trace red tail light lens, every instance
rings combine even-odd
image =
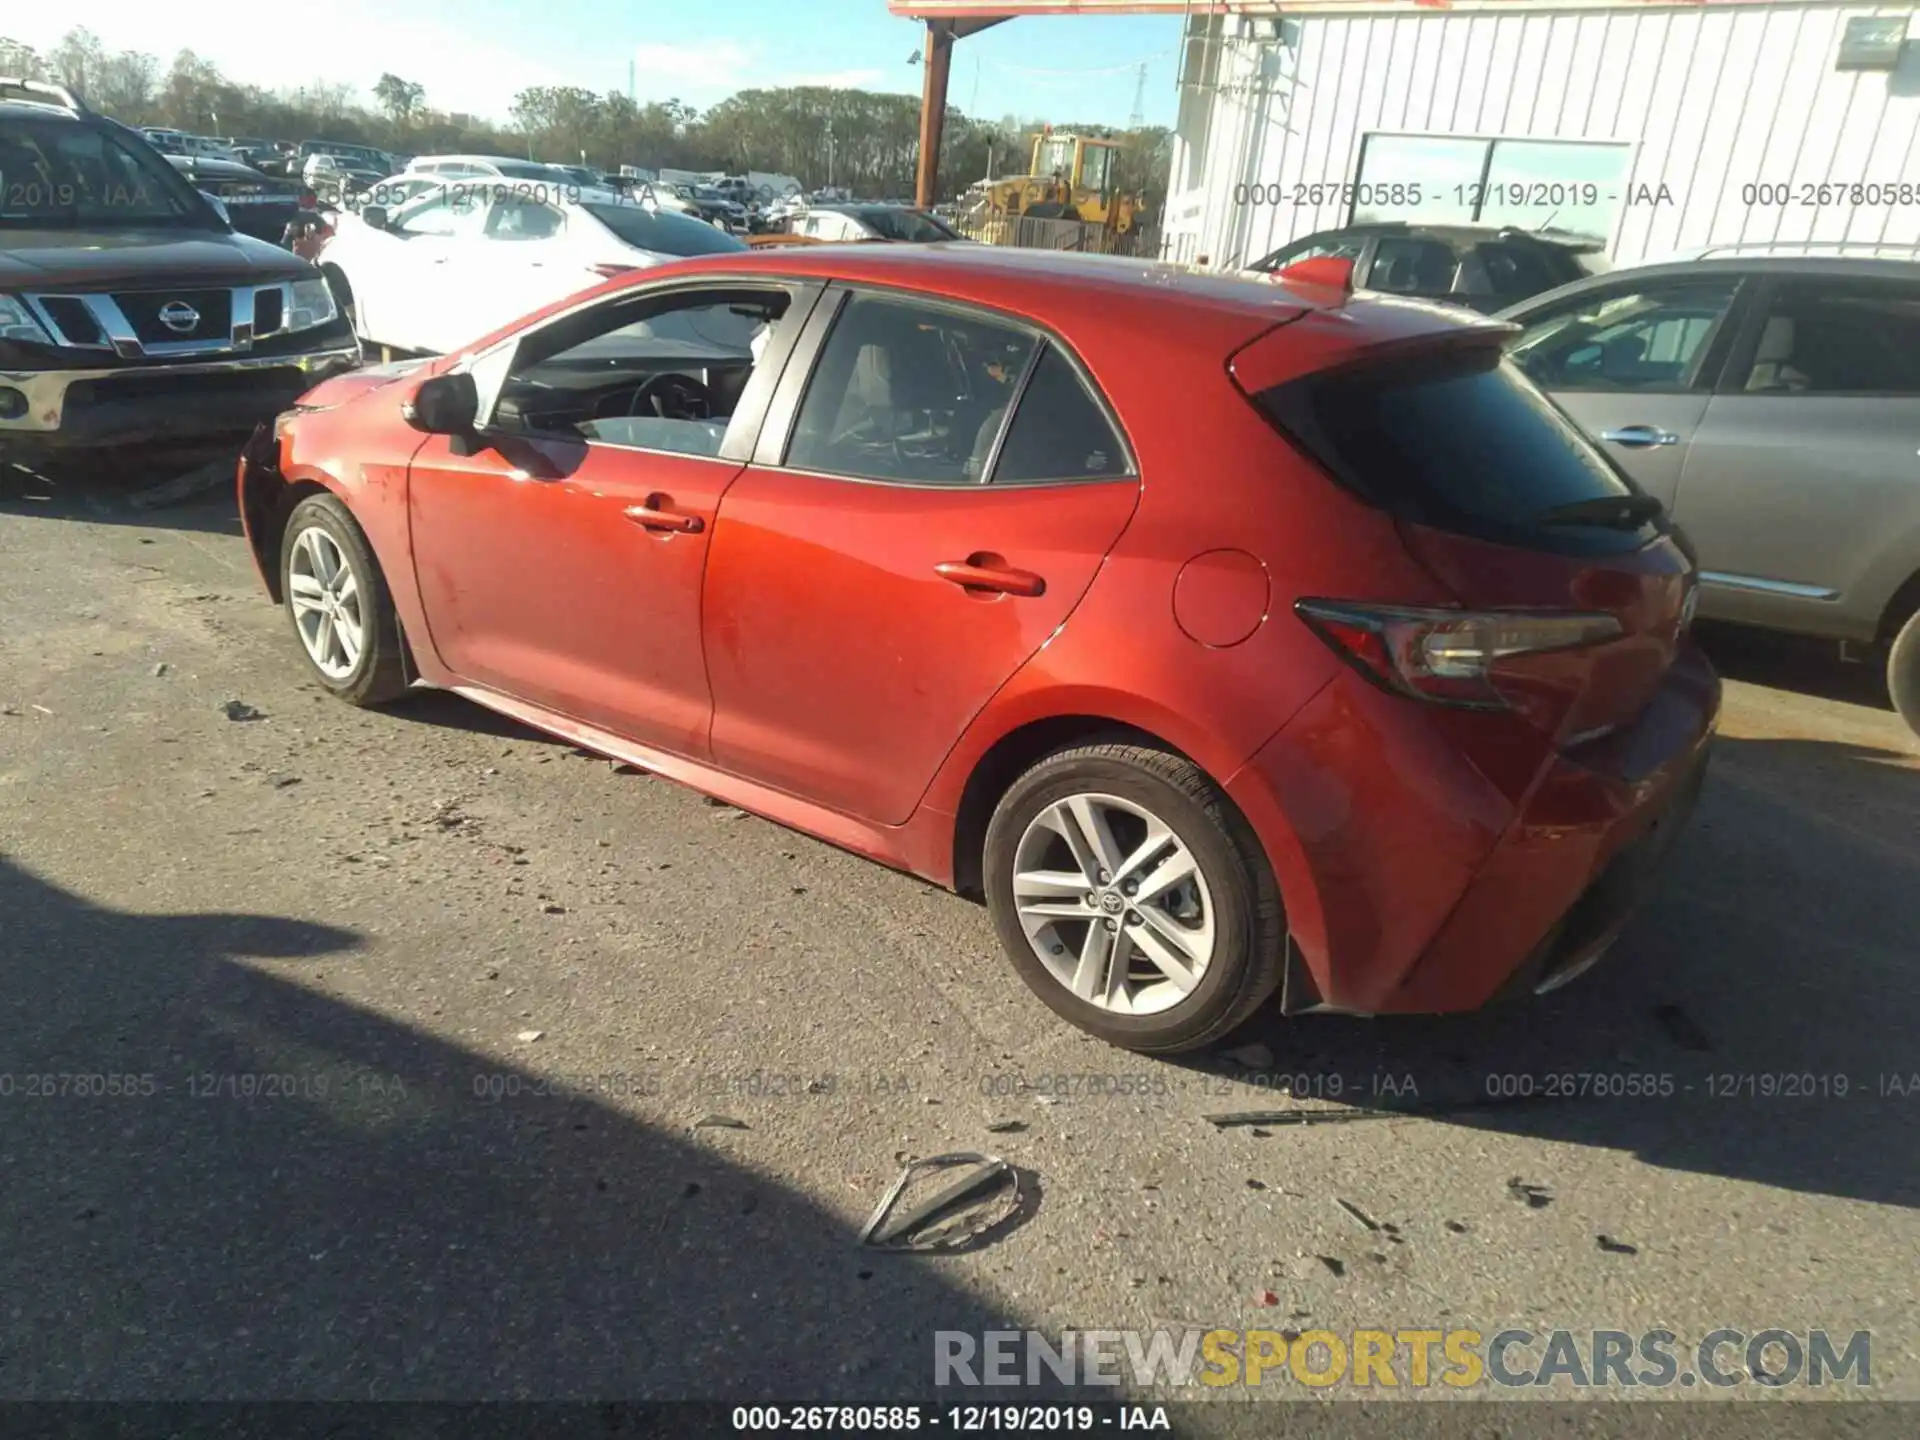
[[[301,210],[317,210],[317,195],[310,189],[303,189],[299,196],[298,205]]]
[[[1511,704],[1494,683],[1495,665],[1521,657],[1574,650],[1620,637],[1622,624],[1612,615],[1569,612],[1497,611],[1480,612],[1373,605],[1323,600],[1301,600],[1295,607],[1302,620],[1335,650],[1383,688],[1417,699],[1466,708],[1505,709]]]

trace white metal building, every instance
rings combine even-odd
[[[1913,7],[1808,0],[1698,0],[1690,5],[1494,0],[1426,10],[1335,3],[1295,16],[1195,16],[1187,22],[1172,176],[1162,230],[1166,258],[1223,267],[1247,262],[1308,233],[1370,218],[1482,222],[1583,231],[1608,240],[1615,264],[1730,243],[1920,244],[1920,30]]]

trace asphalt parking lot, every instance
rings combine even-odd
[[[1601,970],[1535,1005],[1459,1019],[1264,1023],[1197,1063],[1126,1056],[1069,1031],[1018,985],[980,908],[659,780],[613,768],[444,695],[359,713],[307,683],[283,618],[260,594],[225,490],[151,512],[127,503],[124,478],[0,470],[0,966],[9,998],[0,1074],[137,1077],[133,1095],[0,1095],[0,1394],[10,1398],[419,1397],[905,1397],[928,1389],[935,1330],[1384,1327],[1871,1331],[1874,1395],[1920,1400],[1920,1051],[1920,746],[1875,695],[1872,675],[1768,642],[1710,636],[1729,682],[1723,730],[1698,818],[1661,893]],[[899,1256],[860,1247],[857,1231],[905,1159],[963,1149],[1005,1155],[1024,1178],[1013,1213],[958,1254]],[[1556,1075],[1672,1077],[1667,1093],[1487,1103]],[[1295,1107],[1351,1117],[1355,1106],[1413,1113],[1218,1129],[1206,1115]],[[592,1094],[536,1094],[543,1078],[585,1076]]]

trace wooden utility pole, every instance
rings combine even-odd
[[[939,155],[943,133],[954,36],[952,22],[929,20],[926,25],[922,105],[916,185],[916,204],[923,208],[933,206],[938,199]]]

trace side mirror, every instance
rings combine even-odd
[[[444,435],[470,441],[475,435],[478,410],[478,392],[474,377],[467,372],[431,377],[422,383],[409,401],[402,404],[402,415],[413,428],[428,434]]]
[[[386,230],[388,223],[388,210],[384,205],[366,204],[361,207],[358,213],[362,223],[378,230]]]

